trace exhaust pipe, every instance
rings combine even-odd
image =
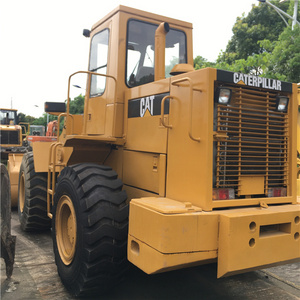
[[[169,24],[166,22],[162,22],[158,27],[155,32],[155,75],[154,79],[155,81],[166,78],[165,77],[165,55],[166,35],[170,29]]]

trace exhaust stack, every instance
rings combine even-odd
[[[168,23],[166,22],[162,22],[158,27],[155,33],[155,81],[166,78],[165,77],[165,52],[166,38],[166,34],[168,33],[170,28]]]

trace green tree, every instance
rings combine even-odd
[[[294,30],[291,29],[291,27],[286,27],[279,37],[278,41],[276,42],[272,52],[268,57],[268,62],[267,67],[264,75],[268,77],[275,77],[275,78],[292,82],[300,82],[300,26],[295,26]]]
[[[260,54],[255,54],[251,56],[248,56],[247,59],[239,59],[230,64],[226,62],[219,62],[215,64],[216,68],[230,71],[235,72],[239,72],[254,75],[262,75],[268,66],[269,64],[269,58],[270,54],[268,52],[264,52]]]
[[[213,62],[209,62],[208,60],[201,56],[197,56],[194,60],[194,66],[196,70],[199,69],[205,68],[208,67],[215,67],[216,64]]]
[[[18,115],[18,122],[33,124],[33,123],[35,120],[35,118],[29,115],[26,115],[20,112]]]
[[[300,70],[300,54],[299,25],[295,26],[294,31],[291,30],[291,26],[287,27],[284,22],[274,9],[264,3],[258,6],[254,6],[247,16],[238,17],[233,29],[233,36],[229,41],[225,51],[221,52],[215,65],[216,68],[245,73],[270,77],[293,82],[299,82],[300,78],[299,74]],[[284,11],[286,11],[289,15],[293,15],[294,1],[282,3],[274,0],[273,3]],[[298,15],[300,16],[300,5]]]
[[[260,5],[254,6],[247,16],[238,17],[232,29],[233,35],[228,43],[225,51],[221,53],[217,61],[219,63],[224,63],[233,64],[237,60],[242,59],[247,60],[248,57],[257,54],[261,54],[268,51],[259,41],[266,40],[273,42],[278,40],[280,33],[284,30],[285,25],[282,19],[274,9],[266,4],[260,3]],[[288,11],[289,7],[293,5],[293,1],[281,3],[277,0],[270,1],[284,11]]]
[[[71,114],[82,114],[84,110],[84,101],[85,97],[81,94],[80,95],[74,98],[74,100],[71,100],[70,103],[70,107],[69,109]]]
[[[53,115],[50,115],[50,113],[47,117],[47,113],[42,113],[44,114],[40,117],[34,120],[33,125],[41,125],[45,127],[46,129],[47,127],[47,119],[48,121],[49,122],[55,120],[57,120],[57,116]]]

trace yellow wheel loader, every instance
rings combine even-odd
[[[12,109],[0,108],[0,135],[1,159],[7,166],[10,179],[11,193],[11,204],[13,207],[17,207],[18,197],[18,184],[19,170],[23,155],[27,150],[23,145],[22,125],[18,125],[17,114],[17,109]]]
[[[300,233],[300,207],[297,203],[297,85],[273,79],[209,68],[194,71],[192,47],[192,24],[123,6],[119,6],[83,34],[90,39],[90,53],[88,71],[80,71],[70,75],[68,95],[74,78],[86,73],[87,81],[83,115],[70,115],[68,100],[66,112],[57,105],[47,105],[47,112],[61,112],[57,123],[64,122],[64,128],[55,143],[33,142],[33,153],[24,155],[19,178],[20,221],[24,230],[48,228],[51,219],[55,259],[61,280],[70,292],[78,296],[106,292],[118,283],[131,263],[147,273],[151,274],[213,262],[218,263],[218,278],[252,270],[299,260]],[[32,208],[34,202],[43,203],[39,212]]]

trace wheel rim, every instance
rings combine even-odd
[[[24,173],[21,174],[20,182],[19,199],[19,208],[21,212],[22,213],[23,213],[25,201],[25,180]]]
[[[66,265],[70,265],[75,255],[76,243],[76,235],[77,231],[75,210],[73,204],[71,200],[68,196],[64,195],[59,199],[57,207],[56,220],[56,237],[57,245],[61,260]]]

